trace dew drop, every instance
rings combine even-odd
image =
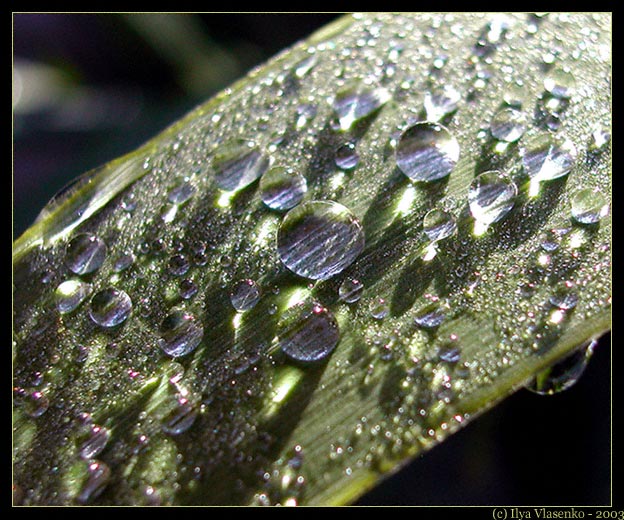
[[[341,146],[336,150],[335,161],[337,167],[343,170],[350,170],[356,167],[359,162],[359,157],[356,151],[355,143],[346,143]]]
[[[230,300],[234,309],[240,312],[246,311],[252,309],[259,301],[261,294],[260,288],[254,280],[248,279],[244,279],[235,284],[230,294]]]
[[[278,230],[277,243],[278,254],[285,266],[299,276],[317,280],[326,280],[339,273],[354,262],[364,248],[365,241],[363,229],[359,221],[348,208],[331,201],[309,201],[298,206],[286,214]]]
[[[179,184],[170,190],[168,194],[168,200],[172,203],[178,205],[182,204],[192,197],[196,190],[196,188],[190,182],[186,181]]]
[[[347,131],[357,122],[371,115],[381,108],[392,97],[386,88],[380,87],[374,88],[361,84],[346,87],[339,91],[335,97],[333,103],[333,109],[338,119],[340,130]]]
[[[567,70],[558,68],[554,68],[547,73],[544,79],[544,88],[549,94],[557,98],[566,99],[570,98],[573,94],[575,86],[575,80],[572,74]]]
[[[370,313],[373,318],[377,320],[381,320],[385,318],[389,313],[389,307],[386,301],[382,298],[378,298],[371,304]]]
[[[163,321],[161,325],[160,332],[161,337],[158,341],[159,347],[168,355],[172,357],[179,357],[187,355],[191,352],[201,343],[204,333],[203,326],[196,320],[194,316],[182,310],[175,310],[168,315]]]
[[[452,213],[439,209],[435,208],[426,213],[423,219],[423,230],[430,241],[435,242],[445,239],[457,233],[457,223]]]
[[[510,143],[518,141],[525,132],[526,124],[526,117],[521,111],[510,108],[506,108],[498,112],[493,118],[490,124],[490,131],[492,136],[499,141]]]
[[[175,407],[163,420],[162,425],[162,429],[166,434],[174,436],[185,432],[192,426],[196,419],[198,414],[197,407],[185,398],[180,398]]]
[[[224,145],[217,153],[213,159],[212,166],[215,171],[215,181],[218,187],[223,191],[234,192],[243,189],[255,181],[262,176],[269,166],[270,161],[260,151],[257,147],[254,141],[246,140],[238,140],[231,143]]]
[[[510,107],[515,108],[519,108],[526,104],[527,100],[527,90],[525,85],[517,82],[508,84],[503,94],[503,99],[506,104]]]
[[[471,183],[468,196],[470,212],[475,219],[475,234],[482,234],[491,224],[500,220],[507,215],[513,207],[517,193],[517,187],[510,177],[498,171],[488,171],[477,176]]]
[[[92,288],[91,285],[79,280],[68,280],[61,283],[57,288],[54,295],[57,308],[61,314],[70,313],[78,307],[91,292]]]
[[[168,263],[168,269],[171,274],[175,276],[181,276],[187,273],[190,266],[190,262],[185,255],[181,254],[174,254],[170,259]]]
[[[433,329],[439,326],[446,318],[446,313],[447,309],[435,303],[427,305],[419,310],[414,318],[414,322],[418,327],[428,329]]]
[[[595,128],[591,135],[589,146],[589,151],[595,153],[600,151],[606,148],[609,143],[611,139],[611,135],[605,130],[601,128]]]
[[[81,445],[79,449],[79,454],[82,459],[87,460],[93,459],[103,451],[107,444],[111,436],[111,432],[107,428],[95,425],[90,428],[89,436]]]
[[[183,279],[179,285],[179,293],[181,298],[185,299],[189,299],[193,297],[198,291],[197,285],[190,279]]]
[[[41,417],[49,408],[49,400],[45,394],[37,390],[26,393],[23,399],[23,405],[27,415],[33,418]]]
[[[288,357],[294,360],[304,362],[312,362],[324,359],[334,350],[340,338],[339,327],[337,322],[332,313],[318,302],[306,300],[298,303],[286,311],[278,323],[278,330],[277,337],[280,348]]]
[[[572,168],[577,154],[576,149],[572,141],[563,136],[552,136],[548,134],[542,134],[537,143],[531,145],[531,148],[521,150],[522,160],[524,170],[531,180],[529,191],[529,196],[536,196],[539,192],[539,187],[541,182],[557,179],[568,174]]]
[[[132,302],[129,296],[123,291],[112,287],[110,287],[97,293],[92,297],[90,305],[89,314],[92,320],[97,324],[103,327],[114,327],[124,322],[130,314],[132,309]]]
[[[356,279],[352,278],[346,278],[340,286],[338,290],[338,294],[339,300],[348,303],[354,303],[358,301],[361,297],[364,289],[364,284],[360,281]]]
[[[109,467],[106,463],[95,460],[88,465],[88,477],[79,494],[76,499],[80,504],[87,504],[99,496],[103,492],[109,481],[111,476],[111,471]]]
[[[76,236],[67,244],[65,263],[72,272],[79,275],[91,273],[100,268],[103,263],[107,253],[106,244],[100,239],[93,235],[84,233]]]
[[[263,174],[260,180],[260,196],[263,203],[270,208],[279,211],[284,211],[292,208],[301,202],[307,190],[307,186],[306,179],[300,174],[289,170],[283,167],[278,166],[269,169]]]
[[[424,108],[427,120],[431,122],[439,122],[456,112],[462,95],[454,88],[447,85],[442,90],[435,92],[426,92],[424,100]]]
[[[577,305],[579,298],[577,293],[574,289],[574,285],[568,282],[564,282],[558,286],[553,294],[549,298],[550,304],[562,310],[571,310]]]
[[[113,265],[114,272],[121,272],[127,269],[135,262],[135,258],[134,254],[130,253],[123,253],[116,259]]]
[[[577,223],[589,225],[597,223],[608,214],[609,208],[608,201],[601,192],[595,189],[587,188],[583,188],[574,193],[571,199],[571,216]]]
[[[461,357],[461,352],[459,348],[455,345],[451,344],[446,344],[441,346],[438,350],[438,356],[440,360],[449,363],[458,363]]]
[[[303,78],[309,71],[313,69],[317,62],[318,58],[316,54],[311,54],[311,55],[298,62],[293,68],[294,75],[299,79]]]
[[[459,158],[460,149],[457,140],[445,127],[437,123],[425,122],[420,122],[406,129],[401,136],[396,149],[396,163],[403,173],[413,181],[428,182],[444,178],[449,175],[454,168]]]

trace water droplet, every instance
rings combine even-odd
[[[356,147],[354,143],[346,143],[341,146],[336,150],[335,161],[337,167],[343,170],[350,170],[356,167],[359,162],[359,157],[356,151]]]
[[[111,471],[107,464],[97,460],[90,463],[88,467],[88,477],[79,494],[76,499],[81,504],[87,504],[99,496],[104,490],[110,479]]]
[[[574,91],[575,85],[575,81],[573,75],[564,69],[556,68],[549,71],[544,78],[544,88],[548,93],[557,98],[567,99],[571,97]]]
[[[486,24],[479,35],[477,42],[474,48],[475,55],[479,57],[484,57],[492,53],[504,38],[509,28],[509,23],[507,18],[499,15]]]
[[[196,285],[191,279],[185,279],[180,282],[179,289],[179,293],[181,298],[185,299],[189,299],[193,297],[197,293],[198,289]]]
[[[45,394],[37,390],[25,393],[23,400],[23,403],[26,414],[33,418],[36,418],[44,414],[49,409],[49,400]]]
[[[611,135],[607,131],[603,129],[598,127],[592,132],[590,141],[589,146],[589,150],[594,153],[598,152],[606,148],[611,139]]]
[[[89,314],[92,320],[97,324],[103,327],[113,327],[122,323],[127,319],[131,312],[132,308],[132,302],[129,296],[123,291],[112,287],[110,287],[97,293],[92,297],[90,305]]]
[[[377,298],[372,304],[370,309],[370,313],[373,318],[377,320],[381,320],[385,318],[389,313],[389,307],[386,301],[382,298]]]
[[[179,184],[170,190],[168,196],[169,201],[174,204],[179,205],[185,202],[192,197],[196,190],[196,188],[190,182],[186,181]]]
[[[523,112],[511,108],[507,108],[498,112],[493,118],[490,124],[490,131],[492,136],[499,141],[510,143],[518,141],[525,131],[526,125],[526,118]]]
[[[521,83],[515,82],[508,84],[503,94],[503,99],[505,103],[509,106],[513,108],[519,108],[526,104],[527,100],[527,90],[525,85]]]
[[[166,434],[175,436],[185,432],[192,426],[196,419],[198,414],[197,407],[185,398],[180,398],[175,407],[163,420],[162,429]]]
[[[131,212],[135,210],[137,205],[136,196],[134,193],[128,193],[122,198],[121,202],[121,206],[124,211]]]
[[[419,310],[414,318],[415,324],[419,327],[429,329],[433,329],[439,326],[446,318],[446,313],[448,309],[435,303],[427,305]]]
[[[478,175],[471,183],[468,196],[470,212],[475,219],[475,234],[482,234],[491,224],[500,220],[507,215],[513,207],[517,193],[517,187],[510,177],[498,171],[489,171]]]
[[[311,55],[298,62],[293,68],[294,76],[300,79],[304,77],[316,64],[318,60],[317,54],[311,54]]]
[[[536,143],[531,145],[531,149],[525,149],[521,150],[522,160],[524,170],[531,180],[529,191],[529,196],[536,196],[539,192],[539,187],[541,182],[557,179],[568,174],[573,167],[577,154],[575,146],[570,140],[563,136],[552,136],[548,134],[542,134]]]
[[[442,125],[429,122],[420,122],[403,131],[396,149],[396,163],[403,173],[413,181],[428,182],[444,178],[449,175],[454,168],[459,158],[459,144],[453,135]]]
[[[260,288],[254,280],[248,279],[244,279],[235,284],[230,294],[230,300],[234,309],[240,312],[246,311],[252,309],[259,301],[261,294]]]
[[[297,107],[297,116],[295,124],[296,129],[299,130],[303,129],[316,115],[318,110],[316,105],[310,104],[302,104]]]
[[[160,330],[161,337],[158,342],[161,349],[168,355],[172,357],[179,357],[187,355],[191,352],[201,343],[204,333],[203,326],[196,320],[194,316],[182,310],[175,310],[168,315],[162,322]]]
[[[456,112],[462,95],[453,87],[446,85],[442,90],[435,92],[426,92],[424,100],[424,107],[427,120],[431,122],[439,122]]]
[[[190,266],[190,262],[185,255],[181,254],[174,254],[170,259],[168,265],[168,269],[171,274],[175,276],[181,276],[185,274],[188,270]]]
[[[213,159],[212,166],[215,171],[215,181],[218,187],[224,191],[237,191],[244,188],[262,176],[269,166],[270,161],[262,154],[253,141],[245,140],[238,140],[231,143],[224,145],[218,152]]]
[[[571,214],[573,219],[580,224],[595,224],[608,214],[609,208],[608,201],[601,192],[595,189],[587,188],[583,188],[574,193],[571,199]]]
[[[333,109],[338,119],[340,130],[345,131],[349,130],[355,123],[371,115],[381,108],[391,97],[387,89],[382,87],[374,88],[361,84],[358,85],[345,87],[337,93],[333,102]]]
[[[290,358],[297,361],[308,362],[318,361],[327,357],[335,348],[340,338],[339,327],[337,322],[332,313],[318,302],[306,300],[298,303],[286,311],[278,323],[278,331],[277,335],[278,343],[282,351]]]
[[[364,288],[364,284],[360,281],[356,279],[352,278],[346,278],[339,287],[338,292],[339,300],[348,303],[352,303],[357,302],[361,298]]]
[[[81,445],[79,449],[79,454],[82,459],[87,460],[93,459],[103,451],[109,441],[111,434],[107,428],[96,425],[93,425],[90,429],[89,436]]]
[[[577,305],[579,298],[577,293],[574,289],[574,285],[568,282],[564,282],[557,287],[554,292],[549,298],[550,304],[562,310],[571,310]]]
[[[93,272],[100,268],[104,261],[107,252],[105,243],[100,239],[93,235],[84,233],[76,236],[67,244],[65,263],[72,272],[79,275],[86,274]]]
[[[54,295],[57,308],[59,312],[63,314],[71,312],[77,308],[91,292],[92,288],[91,285],[79,280],[67,280],[59,285],[56,290]]]
[[[260,182],[260,196],[263,203],[273,210],[284,211],[292,208],[301,202],[307,190],[307,185],[306,180],[301,174],[294,172],[282,167],[277,166],[269,169],[262,176]]]
[[[349,209],[337,203],[329,201],[309,201],[298,206],[285,215],[278,231],[277,243],[279,256],[284,265],[299,276],[317,280],[326,280],[339,273],[354,262],[364,248],[365,239],[362,225]]]
[[[124,253],[119,256],[115,261],[113,266],[114,272],[121,272],[129,268],[135,261],[135,256],[131,253]]]
[[[461,352],[459,348],[455,345],[451,344],[446,344],[441,346],[438,350],[438,356],[440,360],[449,363],[456,363],[460,360],[461,356]]]
[[[526,387],[529,390],[540,395],[552,395],[570,388],[579,380],[586,368],[593,354],[594,349],[598,342],[593,340],[582,346],[576,351],[551,367],[539,373]]]
[[[423,230],[431,242],[436,242],[454,235],[457,231],[457,223],[452,213],[435,208],[426,213],[423,219]]]

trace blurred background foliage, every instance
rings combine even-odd
[[[46,202],[61,188],[82,173],[133,150],[198,105],[269,58],[336,18],[341,13],[279,14],[224,13],[201,14],[13,14],[13,238],[19,237],[30,225]],[[608,504],[611,499],[611,446],[604,441],[611,438],[610,333],[602,339],[584,375],[574,387],[557,395],[545,397],[521,390],[361,498],[357,505],[436,505],[459,504],[484,505],[571,505]]]

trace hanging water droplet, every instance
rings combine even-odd
[[[370,313],[373,318],[377,320],[381,320],[385,318],[389,313],[389,307],[386,301],[382,298],[378,298],[371,303]]]
[[[110,287],[97,293],[92,297],[90,305],[89,314],[92,320],[97,324],[103,327],[114,327],[124,322],[130,314],[132,309],[132,302],[129,296],[123,291],[112,287]]]
[[[331,312],[316,301],[303,301],[288,309],[281,318],[278,324],[277,340],[282,351],[293,360],[304,362],[310,362],[319,361],[327,357],[335,348],[340,338],[338,323]]]
[[[160,332],[161,337],[158,341],[159,347],[168,355],[172,357],[179,357],[187,355],[194,350],[201,342],[203,338],[204,332],[203,326],[189,313],[182,310],[175,310],[168,315],[163,321],[161,325]]]
[[[234,309],[240,312],[246,311],[252,309],[259,301],[261,294],[260,288],[254,280],[248,279],[244,279],[235,284],[230,294],[230,300]]]
[[[437,123],[421,122],[410,127],[403,132],[396,149],[396,163],[403,173],[413,181],[429,182],[441,179],[449,175],[457,163],[460,151],[458,142],[452,134],[443,126]]]
[[[526,387],[529,390],[540,395],[552,395],[568,389],[574,385],[579,380],[586,368],[597,344],[597,340],[592,340],[562,360],[551,367],[539,373]]]
[[[490,124],[490,132],[493,137],[499,141],[510,143],[518,141],[525,131],[526,125],[526,118],[523,112],[511,108],[507,108],[500,111],[494,116]]]
[[[41,417],[49,408],[49,400],[44,393],[38,390],[33,390],[25,394],[23,398],[23,403],[24,409],[27,415],[33,418]]]
[[[571,310],[577,305],[579,298],[577,293],[574,289],[574,285],[569,282],[564,282],[557,287],[554,292],[549,298],[550,304],[562,310]]]
[[[428,329],[433,329],[439,326],[446,318],[447,308],[436,303],[432,303],[420,309],[419,310],[414,318],[414,322],[418,327]]]
[[[333,103],[333,109],[338,119],[340,130],[345,131],[349,130],[355,123],[371,115],[381,108],[392,97],[386,88],[381,87],[373,88],[363,84],[359,84],[346,87],[339,91],[335,97]]]
[[[539,192],[539,187],[541,182],[557,179],[568,174],[573,167],[576,157],[576,148],[572,142],[564,136],[552,136],[548,134],[542,134],[537,141],[529,148],[521,150],[522,161],[524,169],[530,179],[529,196],[536,196]]]
[[[185,398],[180,398],[177,402],[174,408],[163,420],[162,429],[166,434],[174,436],[185,432],[192,426],[196,419],[198,414],[198,411],[196,406]]]
[[[584,188],[574,193],[571,199],[571,216],[577,223],[590,225],[597,223],[608,214],[609,210],[608,201],[601,192],[596,189]]]
[[[262,154],[254,141],[240,139],[222,146],[217,152],[212,162],[212,166],[215,171],[215,181],[217,185],[221,190],[230,192],[241,190],[261,177],[268,167],[270,163],[269,159]]]
[[[84,233],[76,236],[67,244],[65,263],[72,272],[79,275],[91,273],[100,268],[103,263],[107,253],[106,244],[100,239],[93,235]]]
[[[352,303],[357,302],[361,298],[364,288],[364,284],[360,281],[356,279],[352,278],[346,278],[339,287],[338,292],[339,300],[348,303]]]
[[[110,480],[111,471],[108,465],[103,462],[95,460],[88,465],[87,475],[88,473],[87,479],[76,499],[79,504],[86,504],[92,501],[102,493]]]
[[[93,425],[90,429],[89,436],[81,445],[79,449],[79,454],[82,459],[87,460],[93,459],[103,451],[110,439],[111,433],[107,428],[96,425]]]
[[[433,92],[426,92],[424,100],[424,106],[426,117],[429,122],[438,122],[450,116],[456,112],[462,95],[453,87],[446,85],[442,90]]]
[[[307,190],[307,184],[306,180],[301,174],[289,170],[283,167],[277,166],[267,170],[262,176],[260,180],[260,196],[263,203],[273,210],[284,211],[292,208],[301,202]]]
[[[544,79],[544,88],[549,94],[557,98],[567,99],[571,97],[573,94],[575,86],[575,80],[572,74],[567,70],[558,68],[554,68],[547,73]]]
[[[91,292],[92,288],[91,285],[79,280],[67,280],[59,285],[56,290],[54,295],[57,308],[61,314],[63,314],[71,312],[77,308]]]
[[[354,262],[364,248],[365,241],[362,227],[359,221],[348,208],[332,201],[309,201],[298,206],[285,215],[278,231],[277,244],[279,257],[286,267],[300,276],[317,280],[326,280],[339,273]]]
[[[168,263],[168,269],[171,274],[175,276],[181,276],[185,274],[188,270],[190,266],[190,262],[185,255],[181,254],[174,254],[170,259]]]
[[[426,213],[423,219],[423,230],[430,241],[435,242],[445,239],[457,233],[457,223],[452,213],[439,209],[435,208]]]
[[[355,143],[346,143],[341,146],[336,150],[335,161],[337,167],[343,170],[350,170],[356,167],[359,162],[359,157],[356,151]]]
[[[517,187],[508,175],[502,173],[497,171],[489,171],[478,175],[471,183],[468,196],[470,212],[475,219],[475,234],[479,235],[486,231],[491,224],[500,220],[506,216],[513,207],[517,193]]]

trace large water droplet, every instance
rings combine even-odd
[[[235,284],[230,294],[230,300],[234,309],[240,312],[250,310],[256,305],[260,298],[261,294],[260,288],[254,280],[248,279],[244,279]]]
[[[584,345],[576,351],[551,367],[539,373],[526,387],[529,390],[540,395],[552,395],[570,388],[577,382],[585,370],[597,344],[597,340],[592,340],[588,344]]]
[[[223,146],[217,152],[212,162],[212,166],[215,171],[215,182],[220,189],[226,191],[237,191],[244,188],[262,176],[269,166],[270,160],[262,154],[253,141],[247,140],[237,140]]]
[[[427,120],[431,122],[437,122],[442,120],[456,112],[462,95],[454,88],[447,85],[441,91],[429,92],[425,93],[424,106]]]
[[[544,78],[544,88],[548,93],[557,98],[567,99],[571,97],[574,91],[575,83],[574,78],[570,72],[564,69],[556,68],[549,71]]]
[[[67,280],[58,286],[55,292],[55,300],[58,311],[63,314],[71,312],[77,308],[91,292],[92,289],[91,285],[79,280]]]
[[[273,210],[284,211],[292,208],[301,202],[307,190],[307,185],[306,180],[301,174],[294,172],[282,167],[277,166],[269,169],[263,174],[260,180],[260,196],[263,203]]]
[[[350,278],[346,278],[339,287],[338,292],[339,300],[348,303],[352,303],[356,302],[360,299],[364,289],[364,284],[360,281],[356,279]]]
[[[571,199],[571,215],[574,220],[581,224],[595,224],[608,214],[609,208],[608,201],[601,192],[595,189],[587,188],[583,188],[574,193]]]
[[[359,221],[348,208],[332,201],[309,201],[298,206],[285,215],[278,231],[277,244],[279,257],[287,268],[300,276],[317,280],[326,280],[339,273],[354,262],[364,248],[365,243],[364,232]]]
[[[105,243],[96,236],[89,234],[80,234],[73,238],[67,245],[65,262],[71,271],[79,275],[91,273],[99,269],[104,261],[107,252]]]
[[[498,221],[505,217],[513,207],[517,193],[517,187],[510,177],[498,171],[488,171],[477,176],[472,182],[470,187],[468,196],[470,212],[475,219],[475,234],[480,235],[493,223]]]
[[[182,310],[175,310],[168,315],[162,322],[160,330],[161,337],[158,342],[161,349],[168,355],[172,357],[179,357],[187,355],[194,350],[201,342],[203,338],[204,332],[203,326],[196,320],[194,316]]]
[[[122,323],[127,319],[131,312],[132,308],[132,302],[129,296],[123,291],[112,287],[110,287],[97,293],[92,297],[89,312],[91,319],[97,324],[104,327],[113,327]]]
[[[381,87],[375,88],[362,84],[349,86],[339,91],[335,97],[333,103],[333,108],[338,119],[340,130],[345,131],[349,130],[355,123],[369,116],[381,108],[391,97],[387,89]]]
[[[110,439],[111,433],[107,428],[95,425],[90,428],[89,436],[81,445],[79,449],[79,454],[82,459],[87,460],[91,460],[102,452]]]
[[[459,158],[459,143],[445,127],[437,123],[421,122],[410,127],[402,133],[396,151],[396,162],[401,171],[413,181],[429,182],[444,178],[449,175],[454,168]]]
[[[318,361],[324,359],[334,350],[340,338],[338,323],[331,312],[316,301],[303,301],[288,309],[279,321],[277,337],[279,346],[288,357],[297,361],[308,362]]]
[[[524,170],[531,180],[529,191],[529,196],[536,196],[539,192],[539,186],[541,182],[559,178],[568,174],[572,168],[577,155],[576,148],[572,142],[563,136],[552,136],[548,134],[543,134],[531,148],[521,150],[522,160]]]
[[[107,464],[103,462],[95,460],[88,465],[88,477],[79,494],[76,499],[80,504],[87,504],[99,496],[104,490],[110,479],[111,471]]]
[[[519,140],[524,133],[526,126],[526,118],[523,112],[511,108],[507,108],[498,112],[493,118],[490,124],[490,131],[493,137],[499,141],[510,143]]]

